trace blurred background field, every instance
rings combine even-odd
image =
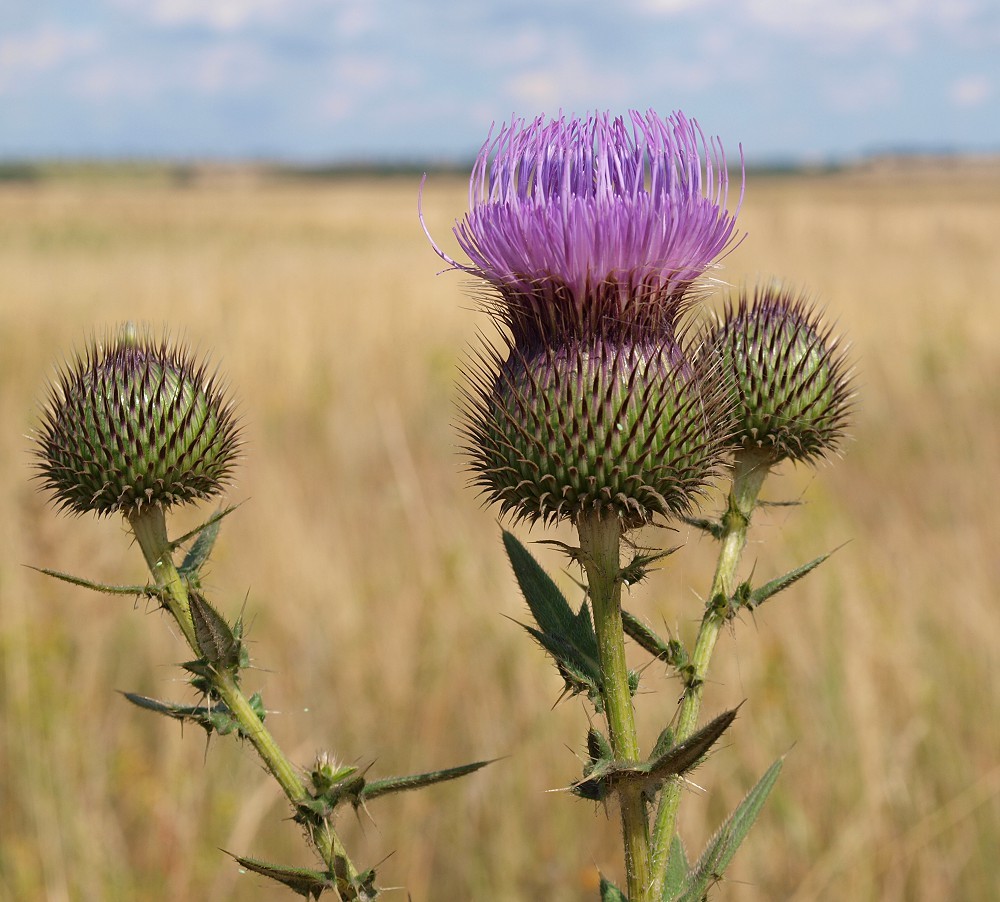
[[[153,609],[48,580],[23,565],[49,566],[111,583],[144,581],[143,561],[118,522],[56,516],[30,484],[35,403],[56,362],[92,332],[127,318],[164,326],[210,352],[229,376],[246,419],[247,453],[230,499],[244,504],[225,524],[208,580],[213,600],[232,617],[244,609],[256,665],[247,688],[262,688],[278,740],[305,766],[321,748],[387,776],[500,756],[486,771],[444,787],[372,802],[369,815],[341,820],[349,848],[362,866],[380,863],[381,885],[406,887],[386,898],[573,901],[596,898],[596,868],[620,879],[616,815],[552,790],[576,780],[587,719],[578,700],[554,705],[562,682],[514,621],[525,617],[500,545],[498,523],[465,485],[454,427],[457,363],[483,321],[460,275],[443,275],[416,222],[417,175],[306,179],[248,169],[152,169],[15,172],[0,187],[0,499],[0,898],[7,900],[268,900],[277,893],[259,877],[242,874],[220,850],[309,865],[280,796],[247,750],[133,709],[115,690],[192,701],[174,666],[182,647]],[[727,744],[696,772],[681,826],[693,853],[775,757],[789,754],[775,794],[716,895],[731,900],[995,900],[1000,839],[1000,312],[1000,169],[985,164],[865,167],[825,173],[751,175],[740,224],[749,234],[717,275],[731,284],[773,274],[813,290],[854,345],[861,402],[843,459],[814,471],[790,470],[768,482],[764,497],[805,503],[762,511],[745,562],[765,579],[839,545],[832,561],[722,637],[706,700],[706,716],[747,699]],[[685,545],[629,599],[630,610],[691,640],[714,557],[711,543],[688,531],[644,531],[643,542]],[[465,183],[445,175],[430,177],[423,200],[429,230],[448,248],[450,221],[465,211]],[[673,713],[679,689],[656,665],[645,670],[639,722],[647,745]],[[581,599],[560,557],[538,551],[574,601]],[[208,511],[179,514],[178,532]],[[526,541],[553,536],[519,529]]]

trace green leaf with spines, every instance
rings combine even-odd
[[[758,607],[774,595],[783,590],[804,577],[830,557],[835,552],[831,551],[812,560],[780,576],[749,592],[745,600],[741,600],[741,605],[752,610]]]
[[[299,809],[304,809],[303,818],[310,819],[310,814],[317,814],[324,818],[330,816],[340,804],[349,803],[356,810],[369,801],[384,795],[413,790],[462,777],[472,773],[492,763],[493,758],[437,771],[368,781],[366,777],[367,769],[360,771],[355,767],[343,767],[323,782],[327,784],[317,791],[315,797],[301,804]]]
[[[519,624],[550,654],[565,685],[564,692],[571,695],[584,694],[593,703],[599,714],[603,711],[603,704],[599,676],[595,677],[593,670],[589,663],[580,661],[577,651],[573,646],[558,636],[543,632],[526,624]]]
[[[720,541],[724,538],[725,532],[725,527],[723,523],[717,520],[687,516],[680,516],[681,521],[710,535],[715,539]]]
[[[196,535],[195,541],[185,556],[183,561],[178,570],[181,576],[185,578],[190,584],[197,586],[200,582],[199,578],[201,569],[208,560],[216,542],[221,526],[221,520],[235,508],[231,507],[226,509],[204,523],[195,531]],[[175,546],[191,537],[193,533],[189,533],[175,544]]]
[[[674,897],[678,902],[701,902],[712,885],[721,878],[760,812],[780,772],[783,762],[781,758],[774,762],[757,783],[749,792],[709,842],[699,859],[689,871],[680,894]]]
[[[685,773],[697,765],[733,722],[739,708],[721,714],[683,742],[664,748],[665,743],[658,741],[654,754],[649,760],[639,763],[628,763],[617,761],[603,755],[596,759],[591,754],[591,762],[584,767],[584,778],[572,785],[571,790],[580,797],[594,801],[601,801],[624,783],[640,787],[649,798],[657,792],[668,777]]]
[[[600,730],[593,726],[588,729],[587,739],[586,742],[588,753],[591,763],[595,763],[600,760],[605,759],[611,759],[613,756],[613,751],[609,741]]]
[[[200,592],[192,590],[188,594],[190,610],[198,649],[207,663],[221,672],[234,672],[239,669],[241,661],[241,644],[233,629]]]
[[[672,838],[665,871],[662,898],[663,902],[670,902],[684,891],[684,886],[690,867],[683,841],[679,835],[675,834]]]
[[[665,641],[648,626],[632,614],[622,608],[621,614],[625,633],[642,648],[656,658],[679,670],[689,665],[689,658],[681,643],[676,640]]]
[[[628,564],[620,569],[620,578],[626,586],[636,585],[643,581],[647,576],[651,565],[663,559],[676,551],[679,546],[663,550],[647,550],[639,551],[638,549]]]
[[[614,884],[602,875],[600,877],[600,886],[601,902],[628,902],[626,895]]]
[[[305,898],[319,899],[322,893],[337,886],[336,876],[329,872],[297,867],[293,867],[274,864],[250,857],[232,855],[238,864],[245,869],[269,878],[283,884],[297,894]]]
[[[492,763],[496,759],[488,759],[437,771],[398,777],[385,778],[367,782],[360,794],[360,801],[364,802],[382,795],[417,789],[443,782],[453,780],[472,773]]]
[[[595,704],[599,706],[602,681],[596,635],[588,606],[585,601],[575,615],[562,593],[544,570],[514,535],[504,529],[502,536],[505,548],[519,586],[538,627],[523,626],[553,658],[571,693],[586,693]]]
[[[183,705],[165,702],[134,693],[123,692],[124,697],[138,707],[184,722],[194,723],[206,730],[209,735],[214,732],[220,735],[227,735],[234,732],[241,738],[247,738],[241,726],[224,703],[214,700],[212,704],[190,705]],[[263,720],[266,713],[259,693],[254,693],[248,701],[259,718]]]
[[[63,572],[47,568],[40,568],[29,565],[29,569],[74,585],[86,588],[103,594],[107,594],[146,597],[157,597],[161,591],[161,587],[149,583],[142,585],[122,585],[106,584],[92,581]]]
[[[674,745],[674,734],[672,729],[669,725],[663,728],[656,741],[650,756],[651,761],[667,753]]]
[[[234,504],[219,510],[203,523],[178,538],[171,541],[171,549],[176,549],[191,539],[197,537],[195,545],[187,555],[184,562],[179,569],[182,573],[193,572],[191,567],[187,566],[190,558],[192,563],[204,552],[201,563],[207,558],[216,539],[221,521],[238,508],[241,504]],[[207,550],[203,544],[202,550],[195,554],[195,550],[198,546],[202,534],[214,529],[207,541]]]

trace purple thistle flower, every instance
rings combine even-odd
[[[514,120],[488,139],[476,159],[470,182],[470,212],[452,229],[470,264],[456,262],[431,240],[437,253],[452,267],[483,279],[500,293],[488,303],[495,315],[510,328],[515,343],[523,349],[591,335],[671,337],[691,284],[731,246],[734,240],[736,211],[727,211],[728,174],[721,145],[715,137],[708,142],[697,124],[678,112],[665,119],[652,112],[630,111],[627,118],[604,113],[581,118]]]

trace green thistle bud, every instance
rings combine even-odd
[[[713,326],[702,349],[704,366],[721,366],[721,375],[731,397],[733,447],[755,448],[770,454],[774,463],[787,458],[796,461],[811,461],[837,448],[851,410],[852,392],[850,374],[842,342],[820,324],[820,318],[804,295],[794,295],[776,283],[757,289],[751,299],[741,292],[736,303],[729,301],[724,317]]]
[[[591,511],[618,517],[626,529],[650,522],[656,514],[668,515],[686,510],[712,474],[722,448],[722,396],[706,397],[699,378],[678,346],[665,340],[629,341],[617,337],[544,345],[527,354],[510,342],[506,359],[487,345],[474,358],[467,374],[471,385],[463,411],[463,424],[474,481],[491,502],[499,503],[502,515],[512,514],[515,519],[550,522]]]
[[[129,515],[154,504],[163,507],[216,495],[229,479],[240,444],[240,432],[234,406],[225,389],[203,363],[198,363],[187,348],[155,340],[147,330],[140,333],[127,324],[102,341],[95,341],[60,372],[50,386],[37,438],[38,477],[60,507],[78,513],[92,511],[102,516],[117,512]]]

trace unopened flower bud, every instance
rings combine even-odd
[[[743,291],[735,302],[730,302],[722,319],[713,326],[703,348],[703,366],[716,368],[731,397],[733,447],[757,448],[769,454],[775,463],[781,460],[811,461],[835,449],[842,438],[851,407],[852,391],[846,354],[840,340],[820,324],[820,317],[803,295],[795,295],[776,283],[758,289],[750,299]]]
[[[134,513],[149,505],[167,506],[215,496],[229,479],[240,447],[240,431],[233,403],[218,379],[183,346],[176,346],[126,324],[102,341],[94,341],[59,373],[51,386],[36,439],[39,477],[58,505],[76,513],[92,511],[100,515]]]

